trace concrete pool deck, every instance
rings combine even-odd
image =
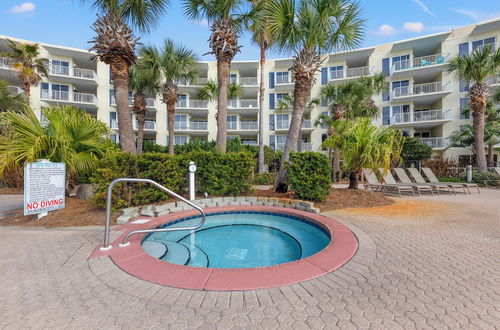
[[[259,290],[226,292],[186,290],[162,286],[137,279],[116,267],[108,257],[87,259],[102,239],[102,227],[47,229],[0,227],[0,238],[3,244],[0,255],[0,328],[77,328],[86,329],[171,328],[175,329],[192,328],[208,329],[251,328],[341,329],[372,328],[378,329],[441,328],[494,329],[500,322],[500,190],[482,189],[481,194],[397,199],[397,204],[369,209],[346,209],[324,214],[344,224],[355,233],[359,241],[359,250],[349,262],[336,271],[315,279],[288,286]]]

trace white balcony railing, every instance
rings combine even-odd
[[[179,108],[207,108],[208,106],[208,101],[204,100],[191,99],[189,100],[178,100],[176,104],[176,107]]]
[[[368,76],[372,74],[372,69],[374,68],[367,66],[365,66],[363,67],[347,68],[346,71],[346,78],[350,78],[359,77]]]
[[[144,125],[144,130],[147,131],[152,131],[156,130],[156,121],[154,120],[145,120]],[[138,121],[134,119],[133,124],[133,129],[136,130],[138,129]]]
[[[85,104],[97,104],[97,98],[94,94],[86,93],[75,92],[71,93],[67,91],[57,91],[41,90],[41,100],[47,100],[64,101]]]
[[[73,76],[78,78],[91,79],[96,79],[97,77],[95,71],[89,69],[79,68],[74,68],[73,71]]]
[[[239,77],[239,82],[241,85],[248,86],[254,86],[258,85],[258,82],[257,77]]]
[[[310,142],[301,142],[300,145],[300,151],[304,152],[305,151],[314,151],[314,144]]]
[[[227,130],[237,130],[237,122],[235,121],[228,121],[226,124]]]
[[[8,86],[9,92],[14,95],[21,94],[23,91],[23,89],[17,86]]]
[[[335,71],[330,70],[329,74],[330,78],[330,80],[340,79],[344,78],[344,74],[343,70],[333,70]]]
[[[173,81],[179,86],[202,86],[207,84],[208,82],[208,78],[197,78],[195,82],[188,82],[186,78],[180,78],[180,79]]]
[[[398,71],[410,69],[427,67],[441,64],[445,64],[447,59],[449,55],[448,53],[444,54],[435,54],[426,56],[418,57],[411,59],[394,62],[392,66],[392,71]]]
[[[133,97],[129,97],[128,100],[128,104],[129,106],[133,106],[134,102],[134,98]],[[111,98],[111,104],[109,105],[113,106],[116,106],[116,98],[117,97],[113,96]]]
[[[79,103],[97,104],[97,100],[95,95],[87,93],[83,93],[75,92],[73,94],[73,101]]]
[[[430,138],[420,138],[421,142],[433,148],[440,148],[444,147],[444,141],[443,137],[434,137]]]
[[[309,119],[305,119],[307,120],[303,120],[301,126],[302,129],[311,129],[313,128],[312,121]]]
[[[258,121],[240,121],[240,130],[257,130],[258,128]]]
[[[54,75],[66,76],[71,77],[86,79],[91,79],[96,80],[97,76],[94,70],[82,68],[73,67],[71,71],[70,68],[71,67],[52,64],[49,67],[49,74]]]
[[[61,75],[68,76],[70,75],[69,66],[66,66],[56,65],[53,64],[49,66],[49,74],[56,75]]]
[[[437,109],[435,110],[415,111],[411,112],[401,113],[394,114],[391,119],[391,125],[398,124],[431,121],[451,120],[451,109]]]
[[[258,106],[258,100],[256,99],[240,99],[240,108],[257,108]]]
[[[208,128],[208,122],[206,121],[192,121],[191,120],[190,125],[191,130],[200,131],[206,131]]]
[[[287,121],[276,121],[275,128],[277,130],[288,130],[289,128],[289,122]]]
[[[9,58],[4,57],[0,57],[0,68],[8,69],[12,69],[12,65],[13,61]]]
[[[56,91],[42,90],[41,95],[41,99],[44,100],[56,100],[67,101],[71,100],[69,98],[70,95],[69,92],[65,91]]]
[[[392,92],[393,94],[393,98],[409,96],[416,95],[421,95],[451,91],[451,81],[439,81],[441,82],[436,82],[421,84],[414,85],[410,86],[400,87],[394,88]]]

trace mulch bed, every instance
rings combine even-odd
[[[66,208],[51,212],[46,216],[38,220],[36,215],[24,216],[22,210],[16,211],[4,218],[0,220],[0,226],[7,226],[40,227],[52,228],[61,227],[81,226],[104,225],[105,221],[105,211],[96,207],[95,205],[88,201],[78,199],[71,197],[66,198]],[[113,213],[111,217],[111,223],[115,224],[120,213]]]

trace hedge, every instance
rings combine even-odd
[[[96,192],[93,200],[100,208],[105,206],[106,193],[108,185],[115,179],[123,177],[151,179],[180,194],[188,194],[188,166],[190,161],[194,161],[197,165],[196,180],[197,193],[207,193],[212,196],[235,195],[244,195],[250,193],[252,188],[252,178],[254,170],[254,162],[251,156],[246,152],[222,154],[199,151],[195,153],[189,153],[172,156],[164,153],[143,153],[138,155],[120,152],[99,161],[97,168],[90,181],[96,185]],[[146,184],[134,184],[122,183],[116,185],[113,191],[113,207],[118,208],[150,204],[168,199],[167,195],[158,189]]]
[[[287,172],[289,179],[289,183],[291,188],[299,198],[315,201],[323,201],[326,195],[330,192],[331,186],[331,167],[330,169],[328,158],[321,154],[314,152],[291,153],[290,160],[286,165]]]

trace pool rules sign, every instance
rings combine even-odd
[[[42,162],[27,163],[24,169],[24,215],[38,214],[63,208],[65,207],[65,180],[66,168],[65,163],[56,163],[41,161]]]

